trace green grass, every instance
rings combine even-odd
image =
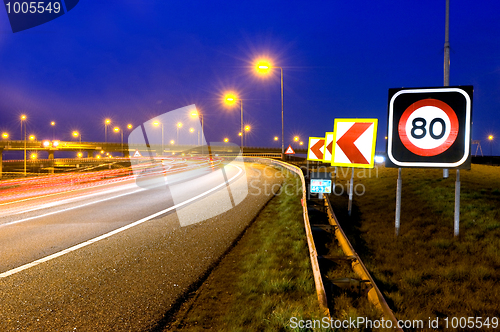
[[[500,172],[500,167],[473,165],[471,171],[461,171],[461,200],[460,235],[457,239],[453,235],[455,172],[450,170],[450,179],[442,179],[442,170],[403,169],[403,187],[400,237],[395,238],[394,228],[397,169],[379,168],[378,176],[356,179],[355,183],[362,183],[366,188],[365,195],[354,198],[354,209],[352,218],[346,217],[347,197],[331,196],[332,204],[342,217],[340,221],[365,264],[372,274],[398,319],[422,319],[426,322],[429,317],[498,317],[500,313]]]
[[[215,331],[286,331],[291,330],[289,325],[291,316],[301,319],[322,319],[314,284],[305,234],[301,202],[301,191],[297,192],[294,187],[301,182],[297,177],[287,174],[284,185],[288,185],[288,192],[294,195],[281,194],[274,197],[264,209],[236,246],[213,272],[197,293],[196,297],[187,309],[182,309],[175,324],[169,329],[183,331],[200,331],[209,328]],[[307,329],[296,329],[293,331],[310,331]]]

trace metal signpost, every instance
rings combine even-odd
[[[472,103],[473,87],[469,86],[450,87],[395,89],[389,89],[387,151],[386,167],[398,167],[398,185],[396,201],[396,235],[399,234],[400,221],[401,187],[401,167],[470,169]],[[459,227],[460,176],[457,172],[455,207],[454,234],[458,237]]]

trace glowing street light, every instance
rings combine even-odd
[[[301,141],[300,140],[299,145],[303,145],[303,142]]]
[[[274,68],[278,68],[280,69],[281,79],[281,118],[282,136],[281,134],[282,140],[282,159],[284,156],[284,99],[283,76],[283,67],[273,66],[271,62],[265,59],[258,59],[256,62],[255,68],[258,74],[262,75],[266,75],[267,74]]]
[[[174,139],[173,141],[172,139],[170,142],[171,145],[174,145],[175,143]]]
[[[2,138],[4,139],[8,139],[9,138],[9,134],[5,132],[3,133],[2,134]]]
[[[249,132],[251,128],[250,127],[249,125],[246,125],[244,129],[245,131],[245,132]],[[246,146],[248,144],[247,139],[248,136],[247,133],[245,133],[244,140]]]
[[[37,153],[33,153],[30,155],[30,159],[35,160],[36,160],[38,156],[37,157]]]
[[[488,138],[488,139],[490,142],[490,155],[493,156],[492,147],[492,142],[494,138],[493,135],[489,135]]]
[[[129,130],[133,128],[133,125],[132,124],[128,124],[127,126],[127,130],[128,128]]]
[[[26,177],[27,174],[26,169],[27,154],[26,147],[27,143],[26,136],[26,119],[27,119],[26,115],[22,114],[20,118],[21,120],[21,134],[22,138],[24,141],[24,176]],[[24,136],[23,133],[23,123],[24,125]]]
[[[155,120],[152,124],[157,127],[161,125],[161,129],[162,143],[162,148],[161,155],[163,155],[164,149],[164,127],[163,123],[161,123],[157,120]]]
[[[228,138],[224,138],[224,142],[226,143],[230,141],[229,140]]]
[[[294,136],[294,141],[297,142],[299,141],[299,137],[298,136]]]
[[[35,135],[30,135],[29,138],[30,141],[35,141],[36,138]]]
[[[230,106],[235,105],[238,99],[240,102],[241,115],[240,128],[241,144],[240,148],[242,153],[243,153],[243,134],[244,130],[243,125],[243,108],[242,99],[239,99],[234,93],[230,92],[229,92],[225,94],[224,99],[225,104]]]
[[[81,144],[81,134],[77,131],[73,131],[72,134],[72,136],[76,138],[79,137],[79,141]]]
[[[115,127],[114,126],[113,131],[117,133],[121,133],[121,150],[124,155],[123,146],[123,132],[119,127]]]
[[[179,141],[179,129],[182,128],[183,124],[180,122],[178,122],[176,128],[176,136],[177,134],[176,139],[178,143]]]
[[[56,125],[55,121],[51,121],[50,125],[52,126],[53,132],[53,140],[55,140],[55,123]]]
[[[204,118],[202,113],[201,113],[196,109],[192,111],[190,115],[193,119],[201,118],[201,133],[205,132],[204,131]],[[198,145],[201,145],[201,136],[199,130],[198,133]],[[202,148],[202,155],[203,153],[203,146]]]
[[[277,137],[279,136],[275,136],[274,139],[274,141],[278,141],[279,138]]]
[[[112,124],[111,123],[111,121],[108,117],[108,119],[105,119],[104,124],[105,122],[105,141],[107,144],[107,129],[108,125]]]

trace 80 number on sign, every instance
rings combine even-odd
[[[438,99],[428,99],[420,100],[409,106],[401,116],[398,127],[399,135],[404,146],[409,150],[417,155],[424,156],[435,156],[447,150],[456,140],[458,133],[459,124],[457,116],[451,107]]]

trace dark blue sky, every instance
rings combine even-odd
[[[82,0],[72,11],[50,22],[22,32],[12,33],[5,10],[0,8],[0,130],[9,132],[14,140],[20,138],[19,115],[24,112],[29,116],[28,129],[40,138],[51,137],[50,121],[56,121],[56,137],[68,141],[74,128],[82,132],[83,141],[104,141],[104,120],[107,116],[120,126],[130,122],[137,125],[159,114],[194,103],[205,115],[205,131],[210,141],[221,141],[225,136],[238,143],[239,111],[222,106],[221,95],[226,90],[237,91],[243,99],[245,121],[253,126],[247,145],[258,146],[280,146],[271,139],[281,132],[279,70],[266,79],[254,75],[251,63],[260,56],[267,56],[284,70],[285,102],[285,145],[297,134],[307,142],[307,136],[322,136],[327,131],[333,131],[333,118],[374,117],[379,119],[378,151],[385,149],[388,88],[441,86],[443,82],[443,57],[445,1],[432,0],[398,1],[248,1]],[[482,140],[483,150],[489,154],[488,134],[495,134],[494,153],[500,155],[500,2],[492,0],[478,2],[451,0],[450,11],[451,72],[450,85],[474,85],[473,120],[473,138]],[[109,134],[111,140],[119,141],[118,135]]]

